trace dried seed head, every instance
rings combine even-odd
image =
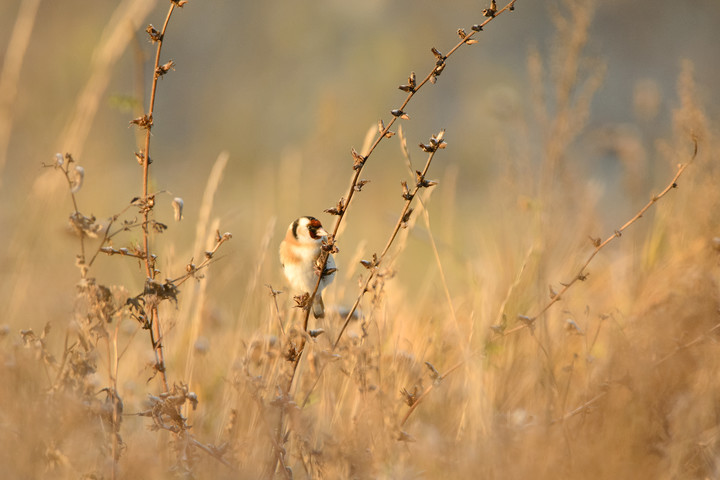
[[[303,294],[292,297],[296,304],[295,307],[298,308],[304,309],[304,310],[309,308],[309,302],[310,294],[308,293],[303,293]]]
[[[366,160],[365,156],[361,155],[353,148],[350,150],[354,160],[353,167],[354,170],[358,170],[361,169],[364,164]]]
[[[132,125],[137,125],[138,127],[148,129],[152,127],[153,122],[152,115],[146,114],[142,116],[134,119],[129,122]]]
[[[491,4],[490,8],[486,9],[485,8],[482,12],[485,17],[494,17],[497,12],[497,7],[496,2],[495,0],[491,0]]]
[[[174,217],[175,221],[180,222],[183,218],[183,212],[184,202],[181,197],[175,197],[172,202],[172,206],[174,211]]]
[[[438,382],[441,378],[441,374],[439,372],[430,362],[426,361],[425,363],[426,367],[430,370],[431,374],[430,375],[434,382]]]
[[[76,165],[74,169],[73,177],[71,181],[71,193],[76,193],[82,188],[84,177],[84,168],[78,165]]]
[[[166,74],[170,69],[174,69],[175,64],[173,60],[171,60],[166,63],[160,66],[158,66],[155,72],[157,76],[162,76]]]
[[[414,196],[409,190],[406,181],[401,181],[401,184],[403,191],[402,197],[406,200],[412,200],[413,196]]]
[[[581,329],[574,320],[570,319],[566,319],[565,329],[569,332],[575,334],[580,335],[584,335],[584,334]]]
[[[518,315],[518,319],[524,324],[532,331],[530,332],[534,331],[535,325],[535,319],[524,315]]]
[[[365,185],[370,182],[370,180],[360,179],[360,181],[359,179],[354,187],[353,187],[355,191],[356,191],[360,192],[364,186]]]
[[[162,36],[158,30],[154,28],[153,24],[149,24],[146,28],[145,30],[149,35],[151,42],[154,43],[162,39]]]
[[[331,208],[323,211],[332,215],[340,215],[344,212],[345,206],[345,202],[344,197],[341,197],[341,198],[338,202],[334,208]]]
[[[417,385],[415,385],[412,392],[408,391],[407,389],[403,387],[400,392],[405,402],[409,406],[413,406],[417,402],[418,396],[418,389]]]
[[[324,329],[320,328],[316,328],[318,329],[313,329],[308,331],[308,333],[312,338],[316,338],[320,335],[324,333]]]
[[[393,109],[392,111],[391,109],[391,114],[396,117],[401,118],[407,120],[409,119],[409,117],[403,110],[399,109]]]
[[[411,213],[412,215],[413,210],[411,207],[403,216],[401,220],[401,224],[402,228],[407,228],[407,223],[410,219]]]

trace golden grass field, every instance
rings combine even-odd
[[[478,2],[320,2],[316,5],[193,0],[172,13],[158,63],[175,62],[157,82],[147,184],[135,153],[144,151],[147,131],[127,123],[147,112],[157,43],[148,42],[147,24],[162,28],[170,2],[124,0],[111,5],[20,0],[0,5],[0,218],[4,242],[0,291],[0,477],[11,479],[237,478],[400,479],[707,479],[720,477],[720,192],[716,39],[720,8],[711,0],[686,6],[668,2],[516,1],[514,12],[504,10],[447,59],[441,75],[418,90],[391,128],[395,135],[371,146],[407,94],[396,89],[414,69],[420,82],[437,64],[430,47],[446,53],[461,39],[455,30],[487,21]],[[315,215],[329,231],[338,218],[326,213],[352,187],[353,149],[368,156],[360,177],[370,181],[356,192],[336,235],[338,274],[323,296],[329,315],[310,320],[308,333],[281,271],[277,251],[288,224],[300,215]],[[447,147],[435,151],[425,179],[439,182],[418,191],[407,219],[364,291],[370,270],[360,264],[383,250],[404,207],[402,180],[412,188],[429,155],[416,145],[443,131]],[[147,283],[143,212],[158,282]],[[340,336],[344,315],[363,291],[357,316]],[[183,220],[174,221],[173,198],[183,197]],[[142,199],[144,185],[153,194],[154,206]],[[232,233],[217,245],[217,233]]]

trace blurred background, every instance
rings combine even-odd
[[[515,10],[494,20],[475,37],[479,43],[458,49],[435,84],[424,86],[405,110],[411,119],[399,121],[416,170],[427,157],[416,145],[444,129],[448,147],[436,155],[427,178],[439,181],[427,194],[389,263],[394,275],[385,285],[386,296],[378,351],[413,351],[414,361],[443,359],[460,337],[463,348],[481,348],[492,324],[515,325],[517,314],[535,314],[547,300],[548,285],[570,280],[592,249],[588,237],[608,237],[669,182],[678,164],[691,158],[690,132],[700,135],[701,158],[687,173],[690,178],[619,240],[597,257],[590,282],[579,285],[575,302],[554,309],[552,325],[612,309],[617,322],[666,303],[681,257],[701,251],[718,236],[715,138],[709,126],[720,116],[718,44],[720,5],[717,0],[604,2],[518,1]],[[282,291],[279,309],[288,315],[292,303],[276,254],[287,226],[300,215],[316,215],[329,229],[335,218],[323,212],[345,194],[352,171],[351,147],[359,151],[407,95],[396,88],[414,71],[421,80],[435,65],[431,46],[445,53],[458,42],[457,30],[483,21],[484,2],[470,1],[393,0],[290,2],[191,1],[173,14],[160,61],[174,60],[175,68],[159,80],[151,145],[151,189],[159,193],[154,217],[170,227],[152,240],[162,278],[180,276],[192,258],[197,264],[215,229],[233,234],[201,281],[182,285],[179,305],[167,307],[167,356],[172,377],[190,381],[193,351],[203,358],[194,366],[206,379],[195,386],[208,406],[198,417],[196,434],[221,431],[228,414],[227,371],[252,345],[252,338],[276,328],[268,285]],[[155,49],[144,30],[149,23],[160,29],[169,6],[154,0],[108,2],[5,0],[0,7],[0,224],[4,245],[0,252],[0,323],[4,346],[19,345],[11,336],[28,327],[39,332],[48,321],[62,333],[76,311],[78,241],[67,225],[73,205],[63,176],[50,165],[56,153],[71,153],[86,175],[77,197],[80,212],[103,220],[123,210],[141,191],[142,173],[134,154],[142,148],[143,133],[128,123],[146,110]],[[382,250],[402,208],[400,180],[413,181],[397,135],[380,143],[361,176],[370,181],[355,198],[338,241],[338,275],[325,300],[334,308],[350,305],[357,295],[358,261]],[[524,426],[546,406],[537,391],[542,372],[515,378],[509,374],[543,357],[530,337],[496,350],[502,359],[468,367],[466,388],[478,394],[477,423],[453,433],[460,439],[465,432],[495,433],[491,425],[502,414],[509,426]],[[128,321],[124,339],[139,356],[136,364],[126,360],[120,384],[127,408],[141,404],[147,386],[141,383],[152,355],[146,338],[133,340],[137,327]],[[134,259],[101,256],[91,271],[101,284],[122,286],[126,295],[142,291],[144,271]],[[442,417],[442,405],[423,418],[416,452],[432,452],[447,432],[435,423],[473,421]],[[493,457],[510,436],[495,443],[475,440],[444,444],[448,452],[472,459],[474,447]],[[206,185],[218,158],[228,158],[213,194],[207,222],[201,211]],[[602,352],[593,350],[597,336],[582,347],[613,369],[614,338],[604,339]],[[175,223],[170,201],[176,196],[184,199],[184,220]],[[129,247],[141,240],[137,231],[115,239],[114,247]],[[704,291],[686,283],[680,290],[717,295],[716,284],[703,280]],[[581,387],[562,402],[566,408],[588,399]],[[522,478],[543,460],[529,458],[515,478]],[[475,471],[471,461],[453,472],[461,477]],[[62,349],[64,333],[48,338],[49,345]],[[443,475],[440,463],[425,470],[429,478]],[[715,266],[717,261],[703,257],[692,265]],[[528,436],[526,445],[542,445],[545,438]],[[607,449],[620,437],[603,436]],[[681,315],[671,308],[668,325]],[[463,411],[477,405],[463,399]],[[662,294],[648,294],[649,283]],[[395,400],[398,385],[388,387]]]
[[[229,159],[213,210],[223,229],[237,236],[216,269],[230,272],[227,285],[236,285],[257,260],[253,256],[267,230],[272,229],[272,246],[263,283],[281,283],[274,251],[286,227],[296,216],[311,214],[330,224],[334,220],[323,212],[343,196],[349,180],[350,147],[361,148],[367,131],[402,102],[405,94],[395,88],[413,71],[423,78],[432,65],[432,45],[444,52],[456,43],[455,29],[480,22],[483,4],[476,2],[393,1],[243,2],[231,1],[192,2],[174,14],[162,57],[177,65],[159,84],[152,147],[154,189],[172,192],[159,200],[158,219],[172,226],[159,243],[172,243],[181,263],[189,260],[199,205],[208,174],[219,153],[227,150]],[[75,240],[63,234],[71,204],[59,173],[41,168],[58,152],[70,152],[87,173],[79,198],[81,211],[103,219],[120,210],[140,191],[140,169],[132,153],[140,149],[140,134],[127,123],[146,108],[153,48],[143,30],[150,22],[159,28],[167,6],[153,2],[4,2],[0,6],[0,44],[4,62],[12,61],[8,47],[21,6],[36,3],[37,14],[15,83],[16,95],[3,91],[4,144],[0,145],[0,228],[7,243],[1,254],[5,272],[0,300],[7,308],[5,322],[41,325],[52,312],[70,309],[65,290],[73,289]],[[657,159],[654,143],[671,132],[671,109],[678,104],[675,88],[683,59],[692,61],[699,94],[710,116],[717,115],[715,31],[720,22],[720,6],[713,0],[698,0],[678,5],[676,1],[604,2],[595,13],[579,74],[605,63],[603,82],[593,97],[586,127],[573,142],[569,163],[586,174],[575,181],[597,192],[602,218],[613,225],[628,215],[668,171],[668,166]],[[535,50],[548,62],[561,60],[552,56],[556,7],[527,1],[477,37],[481,42],[458,52],[436,85],[429,85],[407,110],[412,120],[402,123],[416,165],[425,160],[415,145],[444,128],[449,146],[438,158],[429,176],[442,182],[430,211],[449,256],[464,264],[476,256],[477,243],[494,225],[475,221],[503,208],[488,192],[508,170],[507,155],[537,157],[544,129],[533,116],[533,91],[553,94],[551,86],[533,86],[528,71],[528,55]],[[348,255],[365,239],[367,252],[380,250],[400,208],[399,181],[409,178],[396,138],[382,144],[363,176],[370,180],[353,208],[339,248]],[[635,168],[641,190],[629,201],[621,178],[625,168]],[[172,224],[170,202],[174,195],[185,199],[185,221]],[[141,281],[130,261],[127,272],[118,272],[117,261],[99,262],[112,265],[107,273]],[[57,296],[53,301],[32,301],[38,297]]]

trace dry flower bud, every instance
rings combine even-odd
[[[352,147],[351,152],[351,153],[354,159],[353,170],[357,170],[361,169],[364,164],[366,160],[365,156],[361,155],[353,148]]]
[[[441,375],[439,372],[430,362],[426,361],[425,364],[430,371],[431,373],[431,378],[436,382],[441,379]]]
[[[148,115],[146,114],[142,116],[134,119],[130,121],[131,126],[132,124],[139,126],[140,128],[144,128],[148,129],[151,128],[152,124],[153,124],[152,115]]]
[[[155,27],[151,24],[150,24],[146,27],[145,31],[149,34],[150,38],[150,39],[153,43],[158,41],[162,39],[162,36],[158,30],[154,28]]]
[[[174,220],[180,222],[183,218],[183,210],[184,202],[181,197],[175,197],[172,202],[172,206],[174,211]]]
[[[411,207],[403,216],[401,220],[401,224],[402,228],[407,228],[407,223],[410,219],[411,213],[412,215],[413,210]]]
[[[78,165],[75,165],[74,172],[72,180],[71,189],[71,193],[76,193],[82,188],[84,177],[84,168]]]
[[[325,332],[324,329],[320,328],[316,328],[318,329],[312,329],[308,331],[308,334],[313,338],[317,338],[317,337]]]
[[[413,196],[409,191],[406,181],[401,181],[402,189],[403,189],[403,193],[402,197],[406,200],[412,200]]]
[[[173,60],[171,60],[160,66],[158,66],[155,72],[157,76],[161,76],[166,74],[170,69],[174,69],[175,64]]]
[[[363,186],[371,181],[363,179],[362,179],[359,179],[354,187],[354,190],[359,192],[361,191]]]
[[[392,111],[391,109],[391,114],[396,117],[403,118],[401,119],[409,120],[410,117],[402,110],[400,109],[393,109]]]

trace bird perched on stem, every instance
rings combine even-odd
[[[323,228],[320,221],[310,216],[302,216],[289,225],[286,235],[280,246],[280,259],[285,275],[290,283],[292,288],[303,293],[312,293],[318,280],[318,275],[322,276],[312,307],[315,318],[324,318],[324,306],[321,293],[334,279],[336,270],[335,263],[332,255],[328,256],[324,271],[320,272],[321,266],[319,262],[323,241],[327,239],[328,234]]]

